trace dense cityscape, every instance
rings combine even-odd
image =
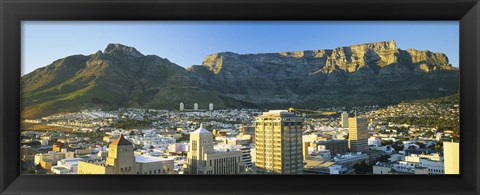
[[[459,102],[444,98],[427,101],[415,101],[386,106],[373,105],[356,107],[336,107],[312,110],[292,108],[281,110],[235,109],[214,109],[214,104],[202,105],[209,108],[201,110],[197,103],[189,106],[179,102],[178,110],[166,110],[123,108],[114,110],[91,109],[78,112],[56,114],[36,119],[25,119],[22,124],[20,157],[23,174],[459,174]]]

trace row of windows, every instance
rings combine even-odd
[[[167,170],[163,169],[162,171],[162,169],[158,169],[158,174],[163,173],[164,173],[164,174],[169,172],[170,171],[168,167]],[[157,174],[157,170],[149,170],[149,172],[145,172],[142,174]],[[140,174],[140,172],[137,172],[137,174]]]
[[[129,173],[132,169],[132,167],[126,167],[124,168],[120,168],[120,172],[122,173],[126,173],[128,171]]]
[[[239,157],[229,157],[231,158],[215,159],[214,162],[214,173],[219,174],[238,174],[238,168],[237,170],[238,165]]]
[[[192,151],[196,151],[197,149],[197,141],[196,140],[192,140]]]
[[[256,122],[256,126],[280,126],[281,124],[281,122]],[[303,125],[303,122],[283,122],[283,125],[286,126],[299,126]]]

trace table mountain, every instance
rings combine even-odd
[[[289,52],[253,54],[238,54],[230,52],[225,52],[213,54],[206,57],[201,65],[196,65],[188,68],[197,78],[200,85],[218,92],[226,96],[260,105],[279,107],[287,105],[302,107],[315,107],[332,105],[377,104],[386,104],[403,100],[442,96],[454,93],[459,87],[459,71],[450,64],[445,54],[412,49],[402,50],[397,47],[395,41],[387,41],[340,47],[330,50],[326,49]]]
[[[193,103],[198,102],[201,108],[205,109],[210,102],[214,103],[215,108],[236,107],[250,107],[283,108],[289,106],[313,108],[334,106],[395,103],[403,100],[418,99],[448,95],[456,92],[459,88],[459,73],[457,68],[453,68],[444,54],[412,49],[400,50],[393,41],[353,45],[333,49],[272,53],[250,54],[240,54],[225,52],[208,55],[201,65],[194,65],[186,69],[171,62],[167,59],[152,55],[144,55],[134,48],[118,44],[109,44],[106,49],[87,56],[83,55],[76,55],[57,60],[22,77],[21,81],[22,91],[22,118],[34,118],[61,112],[76,111],[83,108],[98,107],[106,108],[135,107],[170,109],[178,109],[179,102],[184,102],[187,108],[193,108]]]

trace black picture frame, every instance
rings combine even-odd
[[[0,133],[0,191],[4,194],[159,194],[173,193],[180,194],[312,194],[479,194],[479,156],[479,116],[480,108],[479,79],[480,71],[479,64],[480,44],[479,40],[480,14],[480,5],[477,0],[241,0],[112,0],[0,0],[1,33],[0,42],[1,58]],[[114,175],[20,175],[20,159],[19,155],[20,93],[21,31],[20,22],[24,20],[59,20],[63,21],[78,20],[227,20],[453,20],[460,21],[460,48],[461,98],[460,175],[241,175],[235,176],[203,175]]]

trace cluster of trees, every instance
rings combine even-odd
[[[399,117],[390,117],[386,119],[387,121],[392,122],[398,124],[405,124],[416,125],[422,127],[438,127],[439,131],[443,131],[450,130],[456,133],[458,133],[460,128],[459,129],[460,122],[456,119],[441,119],[434,117],[425,117],[421,118],[413,117],[397,116]]]
[[[120,128],[124,129],[137,128],[147,127],[151,126],[152,122],[153,121],[146,120],[142,120],[126,119],[123,119],[116,121],[116,123],[112,125],[116,128]]]
[[[82,136],[84,137],[88,137],[89,139],[88,143],[94,143],[98,141],[102,141],[103,137],[104,135],[105,137],[105,132],[96,131],[94,132],[87,132]]]
[[[189,134],[183,134],[182,132],[181,137],[177,138],[176,141],[178,143],[185,141],[189,141]]]
[[[459,116],[455,117],[452,119],[440,119],[439,116],[425,117],[420,118],[414,117],[410,117],[400,116],[398,117],[393,117],[387,118],[387,121],[392,122],[398,124],[406,124],[415,125],[423,127],[433,127],[431,128],[437,127],[441,131],[451,130],[457,134],[459,133]],[[460,96],[458,90],[455,94],[448,96],[436,98],[417,100],[409,102],[402,102],[402,103],[425,104],[435,104],[445,106],[453,107],[455,104],[458,105],[460,101]]]
[[[436,98],[426,99],[421,100],[417,100],[413,101],[413,103],[426,104],[426,103],[443,104],[451,104],[451,105],[455,104],[459,104],[460,100],[460,95],[458,90],[455,94],[448,96]]]
[[[374,168],[363,161],[360,163],[358,163],[353,166],[353,169],[354,167],[356,173],[359,174],[367,174],[372,173],[373,169]]]

